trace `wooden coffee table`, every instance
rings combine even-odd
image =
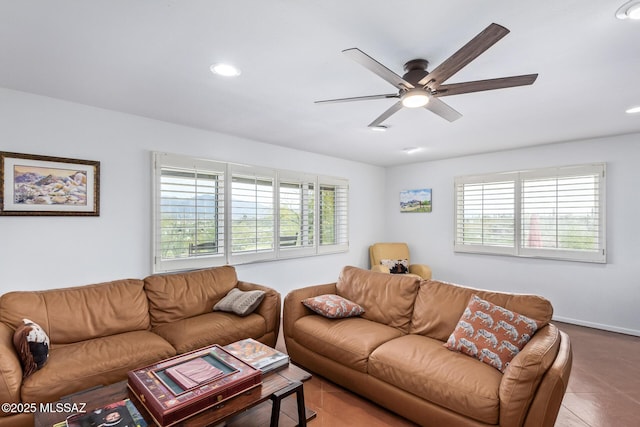
[[[303,382],[311,378],[311,374],[292,364],[287,367],[267,374],[263,377],[261,385],[217,405],[176,424],[177,427],[197,427],[212,426],[224,422],[230,427],[261,426],[306,426],[306,422],[315,417],[316,413],[305,408],[304,401]],[[151,427],[155,425],[151,417],[133,394],[127,387],[127,380],[106,386],[100,386],[64,397],[58,402],[67,403],[86,403],[86,410],[89,411],[129,397]],[[71,413],[54,412],[50,413],[36,412],[34,427],[50,427],[57,422],[64,421]],[[295,395],[295,400],[284,398]]]

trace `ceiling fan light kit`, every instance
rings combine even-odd
[[[616,18],[623,20],[629,19],[634,20],[640,20],[640,0],[631,0],[622,5],[616,12]]]
[[[316,101],[316,103],[330,103],[397,98],[395,103],[367,126],[371,128],[380,127],[384,121],[404,107],[411,108],[423,107],[450,122],[459,119],[463,115],[438,98],[447,96],[519,86],[530,85],[536,80],[538,74],[532,74],[449,84],[443,83],[510,32],[504,27],[494,23],[486,28],[432,71],[427,71],[428,61],[424,59],[414,59],[404,64],[405,73],[402,77],[357,48],[346,49],[342,53],[399,89],[397,94],[374,95]]]
[[[429,97],[424,89],[415,88],[405,92],[401,97],[401,101],[403,106],[409,108],[416,108],[423,107],[429,103]]]

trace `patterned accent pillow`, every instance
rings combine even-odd
[[[48,359],[50,342],[48,336],[42,328],[36,323],[28,319],[23,319],[23,323],[16,330],[13,336],[13,342],[20,359],[23,371],[23,377],[27,377],[43,367]]]
[[[382,259],[381,264],[388,268],[391,274],[405,274],[409,272],[408,265],[408,260],[406,259],[395,260],[389,259]]]
[[[492,366],[499,370],[504,372],[511,361],[520,351],[538,329],[537,321],[484,300],[474,294],[452,334],[444,345],[448,349],[466,354]]]
[[[313,311],[325,317],[334,319],[352,317],[358,316],[364,313],[364,309],[358,304],[338,295],[332,294],[327,294],[309,298],[303,300],[302,304]]]
[[[215,304],[212,311],[220,311],[231,312],[241,316],[246,316],[252,313],[259,305],[262,301],[265,295],[265,292],[260,290],[242,291],[236,288],[232,288],[222,300]]]

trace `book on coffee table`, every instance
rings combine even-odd
[[[289,362],[289,356],[254,339],[248,338],[229,344],[224,347],[225,350],[257,369],[260,369],[263,374],[281,368],[288,366]]]
[[[65,424],[59,423],[54,426],[65,425],[68,427],[85,427],[89,426],[102,427],[119,426],[126,427],[147,427],[147,424],[138,410],[129,399],[124,399],[93,410],[88,412],[71,415],[67,419]]]
[[[187,390],[214,379],[224,374],[223,370],[217,368],[206,361],[202,358],[195,358],[165,370],[165,374],[177,383],[184,389]]]

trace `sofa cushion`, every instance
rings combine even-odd
[[[399,329],[404,333],[408,332],[416,294],[420,283],[420,279],[412,276],[402,275],[393,275],[366,270],[348,266],[343,268],[336,284],[336,293],[341,296],[358,304],[364,308],[363,318]]]
[[[222,311],[234,313],[240,316],[245,316],[253,312],[263,300],[266,292],[260,290],[242,291],[236,288],[232,288],[219,302],[214,305],[213,311]]]
[[[406,335],[382,344],[372,352],[368,367],[370,375],[435,404],[481,422],[494,425],[498,423],[500,406],[499,391],[502,374],[497,370],[470,357],[457,353],[453,353],[444,348],[441,341],[418,335]]]
[[[309,315],[296,320],[294,327],[294,340],[310,350],[353,369],[366,373],[369,354],[380,345],[403,334],[397,329],[359,317],[340,319],[329,319],[319,315]]]
[[[91,285],[41,291],[22,291],[10,292],[0,297],[0,320],[15,328],[22,323],[22,318],[27,318],[39,324],[48,334],[52,344],[67,344],[137,330],[149,330],[149,308],[142,281],[134,279],[127,279]]]
[[[454,330],[445,344],[446,348],[471,356],[504,372],[511,361],[531,338],[538,328],[537,322],[529,318],[486,301],[474,295],[468,305]]]
[[[347,299],[335,294],[325,294],[302,300],[302,304],[313,311],[325,317],[334,319],[341,318],[353,317],[361,315],[365,310],[359,305]]]
[[[213,306],[227,294],[232,288],[236,287],[238,281],[235,269],[231,266],[223,266],[214,268],[183,273],[150,276],[144,279],[144,286],[149,302],[149,310],[152,327],[211,312]]]
[[[487,301],[523,315],[535,320],[541,327],[550,321],[553,313],[552,305],[547,299],[534,295],[503,293],[480,290],[437,281],[425,281],[421,284],[416,299],[411,324],[410,332],[430,337],[442,341],[446,341],[455,328],[471,298],[475,294]]]
[[[43,368],[24,380],[21,392],[23,401],[37,403],[55,401],[68,394],[103,384],[109,384],[126,379],[128,371],[175,355],[175,350],[170,344],[158,336],[148,331],[134,331],[61,346],[52,346],[48,362]]]
[[[232,313],[220,312],[209,312],[205,314],[157,326],[151,330],[168,341],[176,350],[180,354],[214,344],[225,345],[248,337],[258,339],[268,332],[265,319],[261,316],[254,313],[242,318]]]
[[[44,366],[48,358],[50,341],[48,336],[40,326],[28,319],[23,319],[24,323],[17,328],[13,336],[13,343],[20,360],[24,377],[28,376]]]

